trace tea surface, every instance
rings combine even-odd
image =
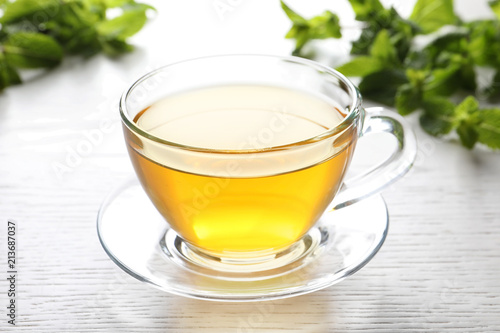
[[[156,207],[169,223],[185,240],[203,249],[215,252],[248,252],[282,248],[291,244],[301,238],[319,218],[336,193],[350,159],[352,147],[350,143],[328,158],[294,170],[289,170],[294,159],[300,159],[302,163],[314,155],[307,150],[292,158],[285,153],[276,154],[260,153],[249,154],[244,160],[241,151],[231,151],[237,149],[262,149],[282,145],[290,145],[323,133],[343,120],[344,115],[331,104],[314,96],[284,88],[264,86],[224,86],[203,89],[165,98],[139,113],[135,120],[140,128],[160,138],[177,143],[197,147],[226,150],[223,154],[213,154],[213,159],[194,154],[181,154],[177,158],[171,150],[165,150],[145,140],[138,145],[132,134],[127,135],[129,152],[134,166],[143,186]],[[308,117],[315,110],[315,119]],[[269,173],[262,174],[269,167]]]

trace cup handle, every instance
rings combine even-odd
[[[363,199],[380,191],[406,174],[413,164],[416,156],[417,149],[416,138],[411,128],[403,118],[398,114],[381,107],[365,108],[365,117],[363,129],[360,135],[360,138],[376,133],[387,133],[393,135],[397,141],[397,146],[393,153],[383,162],[361,174],[345,181],[342,188],[335,198],[332,205],[332,210],[337,210],[355,203]]]

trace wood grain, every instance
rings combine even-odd
[[[127,178],[132,172],[123,144],[115,105],[120,92],[138,75],[159,64],[210,53],[259,51],[286,54],[291,46],[281,38],[289,25],[278,7],[263,1],[244,2],[225,20],[221,22],[207,2],[198,1],[194,4],[174,2],[157,3],[161,15],[136,40],[140,47],[138,51],[117,61],[97,57],[88,61],[70,60],[51,73],[9,90],[0,97],[0,268],[0,331],[7,332],[377,332],[500,332],[500,154],[480,149],[468,152],[455,142],[429,138],[416,127],[420,145],[419,159],[409,175],[383,193],[390,211],[391,227],[387,241],[379,253],[366,267],[340,284],[312,294],[291,299],[247,304],[198,301],[170,295],[156,290],[128,276],[112,263],[99,244],[95,225],[97,210],[107,192]],[[5,231],[7,218],[18,222],[18,327],[7,325],[5,317]],[[54,163],[64,163],[69,150],[85,139],[85,131],[97,129],[101,119],[109,119],[115,125],[79,164],[61,177],[54,170]],[[169,48],[180,41],[179,33],[173,34],[173,27],[192,11],[193,6],[200,6],[193,16],[208,28],[200,36],[188,29],[182,38],[192,38],[192,45],[182,50]],[[248,23],[260,13],[264,24],[255,32],[258,43],[249,38]],[[164,31],[166,43],[157,43],[157,31]],[[207,39],[212,38],[213,45],[209,48]]]

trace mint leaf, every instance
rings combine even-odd
[[[437,30],[445,25],[457,23],[458,19],[453,10],[453,0],[418,0],[414,7],[412,14],[411,13],[410,19],[419,25],[422,29],[424,33],[430,33]]]
[[[489,1],[489,5],[498,18],[500,19],[500,0],[491,0],[493,1]]]
[[[377,58],[382,62],[390,66],[396,66],[398,62],[397,56],[397,52],[395,47],[392,43],[389,36],[389,32],[386,29],[379,31],[369,51],[371,56]]]
[[[9,23],[17,22],[25,19],[30,22],[34,21],[35,19],[39,21],[41,17],[49,17],[55,15],[60,5],[58,1],[50,0],[17,0],[8,4],[5,9],[3,15],[0,19],[0,23],[4,24]],[[44,16],[37,17],[37,14]]]
[[[291,9],[285,2],[281,1],[281,6],[285,13],[295,26],[296,25],[300,25],[307,26],[307,20],[303,17]]]
[[[500,70],[498,70],[495,75],[492,81],[490,86],[485,90],[485,96],[490,99],[494,100],[500,97]]]
[[[379,12],[385,10],[385,9],[379,1],[380,0],[349,0],[350,3],[356,15],[356,20],[362,21],[371,19],[373,13]]]
[[[409,114],[421,107],[423,96],[423,88],[426,77],[426,72],[419,70],[410,68],[406,70],[406,75],[408,83],[400,86],[397,91],[396,96],[395,104],[397,109],[400,114],[405,115]]]
[[[474,97],[469,96],[460,104],[456,107],[455,112],[456,117],[459,124],[457,131],[462,142],[467,148],[472,148],[477,141],[478,141],[494,149],[500,149],[500,108],[492,108],[480,110],[478,101]]]
[[[479,103],[473,96],[469,96],[462,101],[455,109],[455,115],[458,126],[456,130],[458,134],[463,145],[471,150],[479,138],[479,135],[476,129],[480,121],[479,116]]]
[[[456,29],[449,32],[439,35],[435,38],[424,48],[423,53],[427,55],[428,66],[433,70],[440,70],[430,74],[438,76],[437,80],[443,79],[445,82],[435,82],[435,84],[440,85],[444,88],[450,88],[442,94],[447,95],[454,93],[459,87],[475,93],[476,87],[476,76],[474,68],[475,64],[472,56],[470,52],[469,33],[468,29]],[[451,76],[447,78],[448,73]]]
[[[109,56],[115,57],[119,55],[127,52],[131,52],[134,49],[133,46],[124,41],[116,39],[112,39],[108,40],[105,40],[101,41],[101,46],[105,54]]]
[[[22,82],[16,69],[31,68],[49,68],[55,66],[61,62],[64,53],[90,56],[103,51],[110,55],[117,55],[131,50],[132,46],[127,43],[127,38],[136,33],[143,27],[146,20],[146,11],[154,8],[150,5],[139,3],[134,0],[0,0],[0,90],[8,86]],[[118,8],[124,14],[112,19],[107,20],[107,11],[111,8]]]
[[[303,47],[308,41],[316,39],[339,38],[342,36],[338,16],[329,11],[326,11],[322,14],[308,20],[298,14],[290,8],[281,0],[281,5],[283,9],[292,22],[292,26],[284,38],[291,39],[295,39],[296,45],[293,54],[298,55]]]
[[[475,64],[482,66],[490,66],[496,68],[500,68],[500,20],[484,20],[467,23],[467,26],[470,31],[467,43],[467,50],[470,54]]]
[[[369,50],[374,41],[375,37],[380,29],[379,25],[370,24],[362,30],[360,37],[356,41],[352,42],[351,54],[356,55],[369,55]]]
[[[467,53],[452,53],[443,50],[433,64],[432,64],[436,69],[431,72],[435,79],[434,83],[436,87],[439,86],[439,89],[434,92],[445,96],[450,95],[457,91],[460,87],[475,93],[476,87],[476,76],[474,68],[474,63]]]
[[[427,77],[425,89],[426,95],[433,96],[447,96],[451,95],[461,88],[474,93],[476,89],[476,82],[475,63],[469,51],[468,38],[468,30],[462,29],[441,34],[433,39],[421,50],[416,49],[411,52],[405,60],[405,65],[411,68],[423,70],[427,72]]]
[[[424,49],[424,51],[428,53],[430,57],[430,62],[435,62],[440,56],[442,52],[446,51],[448,54],[463,53],[468,51],[468,46],[469,30],[453,30],[442,34],[440,34],[434,38],[428,43]]]
[[[428,68],[431,61],[431,59],[429,53],[424,49],[425,50],[420,50],[417,52],[410,52],[406,57],[404,60],[404,64],[403,65],[407,68],[411,68],[417,70],[422,70]]]
[[[389,34],[387,30],[381,30],[377,35],[369,51],[370,56],[360,56],[337,68],[341,72],[345,75],[350,76],[366,76],[384,69],[394,67],[398,62],[396,50],[390,39]]]
[[[423,113],[420,118],[420,123],[423,129],[428,133],[434,136],[438,136],[448,134],[454,128],[455,122],[455,105],[446,98],[437,97],[426,100],[423,101],[422,105]]]
[[[21,79],[18,73],[15,68],[14,68],[8,63],[3,55],[0,55],[0,91],[4,89],[9,86],[21,83]]]
[[[51,37],[40,33],[23,32],[19,32],[9,36],[3,46],[6,59],[11,65],[21,68],[28,68],[51,67],[58,65],[61,61],[63,56],[63,51],[59,44]]]
[[[146,12],[146,8],[141,7],[136,9],[126,11],[121,15],[110,20],[104,21],[97,25],[96,29],[99,35],[108,39],[113,39],[124,40],[129,37],[133,35],[142,29],[147,20]]]
[[[406,75],[409,81],[413,86],[418,88],[420,90],[423,86],[424,82],[426,78],[426,73],[425,71],[412,68],[410,68],[406,70]]]
[[[302,49],[306,43],[310,40],[308,24],[307,20],[303,17],[298,14],[290,8],[282,1],[281,2],[282,8],[293,24],[292,26],[284,38],[291,39],[295,39],[296,44],[293,52],[291,53],[294,55],[299,55]]]
[[[395,101],[395,96],[399,87],[400,86],[408,82],[404,72],[402,70],[390,69],[386,69],[370,74],[364,77],[359,85],[359,89],[364,97],[390,106],[394,105]]]
[[[476,98],[473,97],[473,96],[469,96],[466,98],[456,107],[455,112],[457,116],[460,120],[466,120],[470,115],[475,113],[479,111],[479,103]]]
[[[45,24],[48,33],[58,41],[67,53],[72,54],[80,54],[86,56],[91,56],[101,51],[101,47],[99,43],[98,36],[95,27],[100,21],[104,19],[101,15],[105,14],[105,9],[101,8],[95,12],[89,10],[82,1],[72,1],[66,3],[60,7],[56,16],[51,20]]]
[[[342,37],[340,28],[339,19],[337,15],[329,11],[325,11],[324,13],[309,20],[310,32],[311,38],[315,39],[338,38]]]
[[[403,115],[407,115],[411,113],[420,107],[422,99],[422,95],[420,91],[410,84],[402,84],[397,90],[395,100],[395,104],[397,109],[399,113]]]
[[[493,108],[491,109],[484,109],[479,112],[480,123],[476,128],[479,135],[478,141],[492,148],[496,149],[500,149],[500,108]]]
[[[481,110],[478,101],[473,97],[478,87],[476,75],[477,67],[486,67],[496,71],[492,84],[483,92],[486,97],[500,97],[500,19],[482,20],[465,23],[454,13],[453,0],[417,0],[409,20],[403,19],[394,8],[384,8],[379,0],[349,0],[358,21],[364,22],[364,26],[358,39],[352,42],[351,54],[359,56],[336,69],[348,76],[362,77],[359,88],[363,96],[374,101],[396,107],[401,114],[406,115],[418,110],[422,112],[420,118],[420,125],[428,133],[435,136],[441,136],[456,131],[463,145],[471,149],[479,141],[495,149],[500,148],[500,108]],[[318,30],[314,28],[334,17],[330,12],[309,20],[302,17],[282,3],[283,8],[294,24],[286,36],[296,40],[295,55],[309,40],[341,35],[337,19],[332,20],[332,30],[324,28]],[[460,92],[467,92],[471,95],[457,105],[446,98]],[[500,18],[500,0],[490,0],[489,4],[496,15]],[[435,33],[419,40],[414,39],[417,35]],[[454,25],[448,29],[440,29],[447,25]]]
[[[355,58],[349,62],[342,65],[336,69],[343,74],[347,76],[360,77],[366,76],[372,73],[382,70],[383,65],[377,58],[366,56],[360,56]]]
[[[460,72],[460,78],[461,88],[469,91],[473,93],[476,91],[477,87],[476,78],[476,74],[474,69],[474,65],[472,62],[468,62],[464,61],[461,67]]]
[[[132,2],[134,2],[130,0],[102,0],[107,8],[110,8],[121,7]]]
[[[460,67],[456,65],[452,65],[447,68],[440,68],[430,71],[429,75],[424,83],[423,91],[425,96],[449,96],[458,90],[460,86]]]
[[[54,0],[18,0],[7,6],[3,20],[5,20],[5,31],[10,33],[28,29],[42,32],[53,37],[63,48],[65,52],[72,54],[80,54],[86,56],[91,56],[103,50],[109,54],[116,54],[128,51],[133,47],[126,43],[126,39],[141,29],[146,21],[146,11],[155,8],[132,0],[66,0],[62,1]],[[115,18],[106,20],[106,11],[113,6],[123,10],[123,14]]]
[[[351,54],[365,55],[368,54],[376,38],[381,30],[387,30],[391,40],[391,43],[395,46],[399,60],[402,62],[407,55],[411,45],[413,36],[416,34],[419,29],[409,21],[402,19],[395,9],[391,8],[371,12],[366,18],[362,17],[366,24],[358,40],[354,41],[352,44]]]
[[[475,129],[474,127],[467,123],[461,123],[456,130],[462,144],[464,146],[469,149],[472,149],[477,141],[478,141],[479,135]]]

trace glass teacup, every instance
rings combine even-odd
[[[398,115],[380,108],[365,111],[361,105],[361,96],[356,87],[340,73],[317,63],[299,58],[250,55],[235,55],[194,59],[163,67],[142,77],[121,98],[120,109],[128,151],[138,177],[146,193],[169,226],[165,242],[165,251],[174,252],[191,264],[226,272],[252,273],[286,266],[313,251],[321,242],[321,234],[313,227],[325,212],[352,204],[380,190],[404,174],[412,165],[416,150],[414,136]],[[348,183],[343,180],[359,137],[380,131],[392,134],[398,141],[398,147],[384,163]]]

